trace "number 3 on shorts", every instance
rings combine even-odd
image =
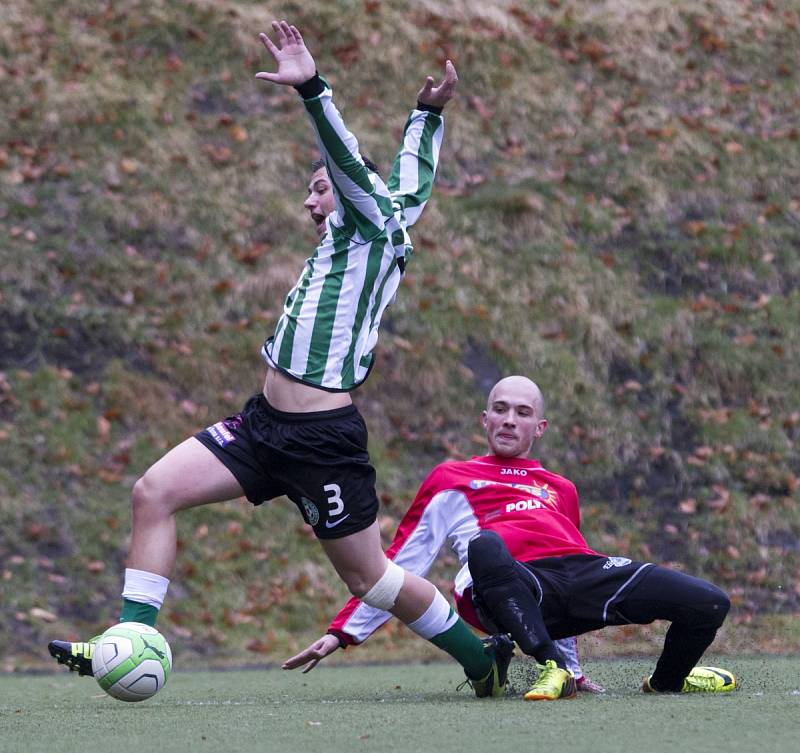
[[[344,503],[341,497],[341,490],[338,484],[328,484],[323,487],[323,489],[328,495],[328,502],[329,506],[328,517],[334,517],[340,515],[344,510]]]

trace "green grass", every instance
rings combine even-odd
[[[141,704],[126,704],[107,698],[91,680],[61,673],[44,676],[0,677],[0,726],[3,730],[2,751],[55,752],[134,751],[158,746],[174,751],[266,749],[305,753],[350,750],[443,751],[558,749],[569,739],[569,750],[617,753],[645,750],[660,753],[695,749],[713,739],[713,748],[735,753],[790,750],[795,742],[791,721],[800,710],[799,660],[795,658],[716,657],[712,660],[735,672],[743,684],[738,692],[722,695],[646,696],[638,692],[642,677],[652,669],[651,662],[639,659],[590,662],[585,669],[608,688],[606,696],[581,695],[573,702],[524,703],[518,694],[525,689],[521,669],[512,663],[513,695],[501,700],[476,701],[467,687],[458,694],[459,672],[453,664],[402,665],[320,668],[308,675],[265,669],[225,672],[175,672],[163,692]]]

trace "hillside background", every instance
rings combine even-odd
[[[129,525],[129,489],[148,465],[179,440],[237,409],[263,381],[259,350],[316,239],[302,206],[315,146],[295,93],[253,79],[268,63],[256,36],[276,16],[300,27],[363,150],[387,170],[418,87],[452,57],[460,75],[458,98],[447,107],[445,144],[433,199],[414,233],[416,252],[406,280],[384,323],[374,374],[358,394],[378,472],[382,529],[389,538],[421,479],[436,462],[484,452],[478,417],[491,383],[509,372],[533,376],[546,394],[551,428],[536,453],[549,468],[573,478],[581,493],[586,537],[595,549],[673,564],[726,587],[735,605],[716,647],[736,651],[786,651],[800,646],[800,455],[800,129],[800,2],[730,0],[610,1],[446,0],[301,2],[5,0],[0,8],[0,640],[0,664],[6,671],[49,665],[45,645],[51,637],[87,638],[115,620]],[[159,624],[184,664],[277,662],[320,634],[345,593],[293,506],[284,499],[255,510],[242,499],[179,516],[180,560]],[[664,631],[658,627],[620,629],[583,641],[589,656],[653,650]],[[434,655],[392,622],[364,647],[338,657],[393,659]],[[445,553],[433,578],[448,591],[455,560]]]

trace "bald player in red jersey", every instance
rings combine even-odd
[[[605,626],[668,620],[672,623],[654,674],[643,681],[645,692],[723,692],[736,688],[735,676],[725,670],[695,666],[721,625],[731,604],[724,592],[708,582],[651,563],[600,554],[589,547],[581,533],[578,494],[573,483],[526,456],[548,427],[540,389],[526,377],[514,376],[501,380],[491,391],[482,419],[491,454],[462,462],[447,462],[436,467],[423,483],[387,552],[388,557],[412,572],[426,574],[444,544],[449,542],[461,565],[454,584],[455,605],[463,618],[481,631],[509,633],[524,653],[535,657],[543,672],[525,696],[526,700],[551,700],[575,697],[576,683],[565,654],[563,639]],[[327,634],[283,665],[287,669],[306,665],[306,672],[339,647],[362,642],[390,616],[352,598],[333,620]]]

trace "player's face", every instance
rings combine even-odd
[[[535,440],[542,436],[547,426],[547,421],[541,415],[542,403],[538,390],[530,381],[511,378],[502,381],[493,389],[486,410],[481,414],[491,452],[496,455],[509,458],[527,457]]]
[[[322,167],[313,173],[308,189],[309,194],[304,203],[304,207],[309,213],[316,226],[319,237],[322,238],[326,233],[325,221],[327,217],[335,208],[335,201],[329,177],[326,168]]]

